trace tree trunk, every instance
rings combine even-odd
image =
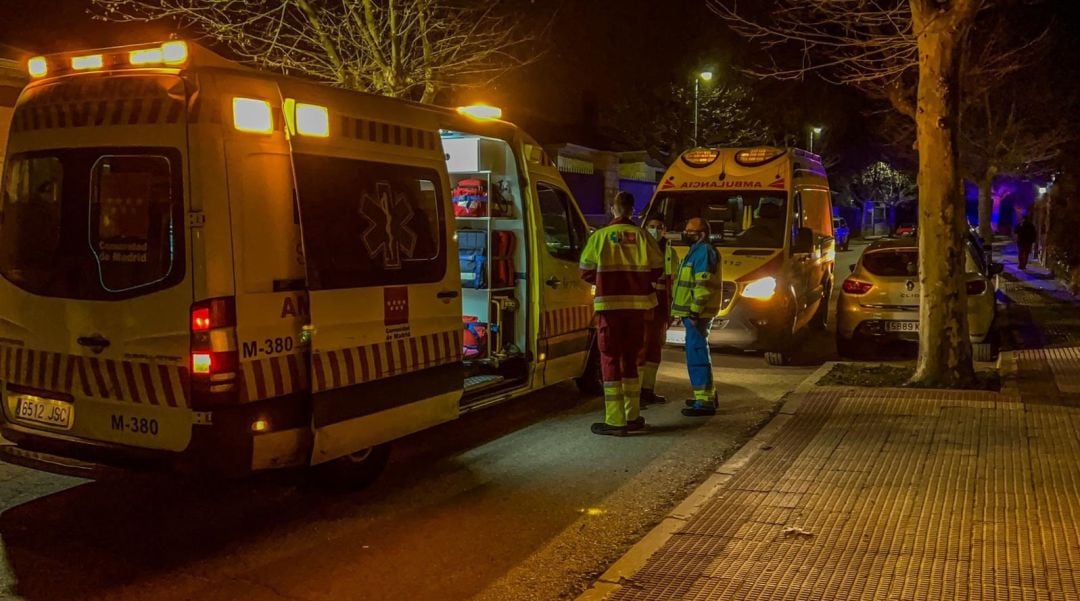
[[[979,194],[978,203],[979,234],[987,244],[991,244],[993,240],[993,229],[992,224],[994,204],[993,200],[992,189],[993,180],[997,172],[996,168],[989,167],[980,179],[978,183]]]
[[[966,293],[964,280],[966,221],[962,182],[957,168],[959,119],[959,52],[967,22],[948,13],[957,10],[941,8],[937,3],[923,3],[917,0],[912,2],[915,31],[918,31],[919,75],[916,122],[919,163],[919,264],[921,291],[920,318],[920,341],[917,367],[911,383],[927,386],[944,387],[962,387],[974,379],[971,348],[966,318]]]

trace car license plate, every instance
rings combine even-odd
[[[887,321],[885,324],[885,332],[919,332],[919,321]]]
[[[70,403],[57,400],[43,398],[31,395],[20,394],[15,396],[15,418],[18,420],[37,423],[68,430],[73,426],[74,406]]]

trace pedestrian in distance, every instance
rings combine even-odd
[[[687,407],[682,410],[683,415],[694,417],[716,415],[717,397],[713,380],[711,357],[708,339],[714,318],[719,312],[722,299],[722,284],[719,254],[710,241],[710,227],[703,218],[691,218],[686,225],[683,233],[684,241],[691,247],[679,266],[676,276],[673,294],[672,315],[681,319],[685,329],[685,349],[688,373],[693,391],[693,398],[686,401]]]
[[[1018,248],[1018,262],[1020,270],[1026,270],[1027,265],[1035,246],[1038,232],[1032,222],[1030,212],[1023,217],[1016,229],[1016,240]]]
[[[622,436],[631,431],[645,429],[645,420],[639,415],[641,387],[637,367],[637,359],[643,343],[646,317],[657,305],[655,286],[663,271],[663,257],[656,242],[631,220],[634,208],[634,197],[626,192],[619,192],[611,205],[612,222],[591,235],[582,252],[579,265],[583,279],[595,286],[594,305],[604,393],[605,421],[592,424],[591,431],[596,434]]]
[[[664,258],[664,267],[663,274],[656,285],[657,305],[646,320],[643,346],[638,358],[638,365],[641,381],[640,406],[645,407],[651,404],[666,404],[666,398],[656,394],[655,389],[657,374],[662,357],[662,350],[667,338],[667,333],[671,320],[671,289],[675,272],[678,266],[678,260],[673,247],[666,238],[666,227],[662,219],[652,218],[645,223],[645,230],[657,243]]]

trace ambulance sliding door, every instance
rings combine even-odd
[[[314,445],[311,462],[318,464],[456,418],[463,387],[460,280],[447,179],[434,132],[380,124],[369,131],[386,136],[388,143],[412,141],[413,156],[365,153],[366,161],[347,155],[333,147],[334,132],[326,139],[293,139],[294,165],[309,297]]]
[[[572,197],[558,182],[540,179],[535,181],[536,204],[533,222],[539,230],[537,236],[539,249],[537,263],[541,269],[540,282],[539,354],[544,357],[543,370],[545,384],[551,384],[581,375],[590,341],[589,328],[592,318],[592,300],[591,285],[581,279],[579,269],[580,254],[588,237],[588,229]]]

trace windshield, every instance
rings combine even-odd
[[[664,222],[670,232],[682,232],[689,218],[702,217],[709,223],[714,244],[718,246],[756,248],[782,248],[785,240],[787,194],[781,191],[719,191],[703,192],[684,192],[661,193],[652,204],[647,219],[658,218]]]
[[[6,161],[0,201],[0,275],[30,293],[63,298],[112,300],[143,294],[177,283],[182,277],[182,211],[181,168],[178,150],[164,148],[95,148],[46,151],[18,154]]]

